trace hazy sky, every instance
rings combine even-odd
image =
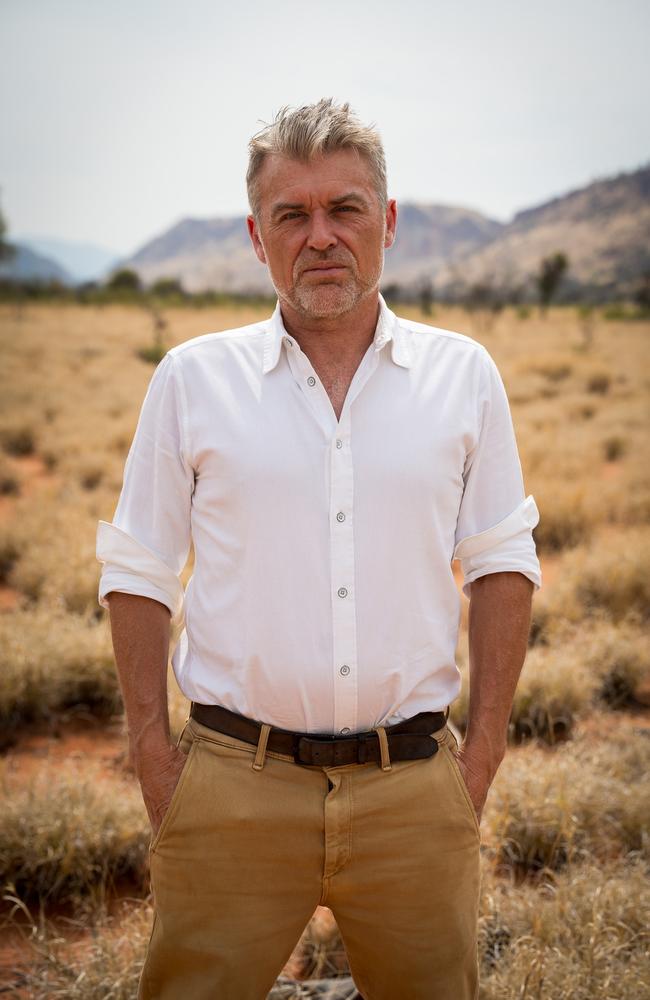
[[[284,104],[300,105],[327,95],[350,101],[363,120],[376,122],[383,136],[388,160],[390,193],[397,198],[463,204],[505,220],[515,211],[622,169],[630,169],[650,160],[649,63],[650,5],[647,0],[464,0],[445,0],[329,0],[325,3],[189,0],[0,0],[0,180],[2,207],[13,235],[44,235],[96,242],[125,254],[184,216],[232,215],[246,210],[245,179],[247,139]]]

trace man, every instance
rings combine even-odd
[[[126,708],[131,749],[153,830],[150,852],[155,919],[139,995],[160,1000],[263,1000],[318,903],[331,907],[343,937],[356,985],[366,1000],[466,1000],[476,997],[480,818],[486,794],[505,750],[508,717],[527,642],[531,592],[541,581],[531,531],[538,519],[533,497],[525,498],[510,414],[501,380],[486,350],[465,336],[398,319],[378,294],[384,254],[395,238],[397,208],[387,196],[382,141],[343,107],[326,100],[293,112],[286,110],[250,142],[248,227],[256,255],[267,265],[279,299],[273,318],[248,327],[197,337],[171,350],[156,369],[144,401],[113,523],[99,522],[97,555],[104,564],[98,597],[110,613],[116,660]],[[470,706],[467,732],[460,750],[446,721],[449,705],[459,694],[460,676],[454,661],[460,609],[450,562],[459,557],[470,602]],[[180,687],[193,705],[177,747],[170,745],[166,685],[169,644],[181,637],[171,658]],[[196,566],[184,596],[179,580],[193,538]]]

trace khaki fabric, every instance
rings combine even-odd
[[[189,755],[161,826],[150,846],[151,880],[154,899],[154,923],[140,983],[139,1000],[264,1000],[318,904],[330,906],[341,933],[356,986],[365,1000],[473,1000],[478,996],[477,937],[480,835],[476,815],[454,756],[457,744],[448,726],[432,734],[441,746],[433,758],[394,762],[388,771],[374,762],[333,767],[304,766],[283,755],[266,751],[261,770],[254,769],[256,747],[188,720],[177,744]]]

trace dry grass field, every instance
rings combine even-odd
[[[441,306],[429,322],[482,340],[497,361],[509,392],[527,486],[542,510],[537,536],[545,583],[536,598],[529,653],[514,703],[509,750],[489,796],[482,823],[481,1000],[642,1000],[649,997],[650,723],[650,466],[648,440],[650,322],[609,321],[594,312],[586,318],[568,307],[526,317],[507,310],[494,319]],[[152,920],[146,872],[149,823],[128,763],[106,614],[97,606],[98,565],[93,557],[97,519],[112,520],[127,452],[152,367],[137,354],[152,343],[152,317],[137,307],[59,305],[1,306],[0,437],[0,876],[0,990],[17,997],[132,1000]],[[307,982],[330,980],[332,997],[353,996],[342,944],[329,910],[318,908],[271,995],[275,1000],[326,995]],[[168,346],[211,330],[243,325],[266,313],[243,306],[166,311]],[[187,707],[170,676],[173,730],[179,732]],[[462,732],[467,705],[467,687],[452,709],[452,720]],[[457,657],[466,676],[466,634],[463,629]]]

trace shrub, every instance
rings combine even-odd
[[[586,384],[587,392],[595,394],[604,395],[608,393],[611,383],[611,376],[606,372],[596,372],[589,377]]]
[[[36,441],[34,429],[28,425],[22,425],[20,426],[5,428],[0,432],[0,441],[5,452],[10,455],[21,457],[33,454],[36,449]]]
[[[533,746],[507,755],[497,775],[490,796],[486,818],[500,868],[522,874],[528,874],[561,869],[569,863],[590,858],[602,859],[630,853],[646,856],[650,851],[647,833],[650,822],[650,787],[645,779],[650,763],[650,740],[631,740],[626,736],[608,740],[596,748],[587,739],[577,739],[569,744],[561,744],[545,754]]]
[[[0,456],[0,496],[17,496],[20,492],[20,479],[16,472],[2,456]]]
[[[99,715],[110,715],[120,710],[121,702],[109,631],[105,622],[99,623],[50,609],[28,609],[0,615],[0,729],[4,742],[10,741],[18,728],[29,721],[47,718],[54,713],[83,705]]]
[[[611,462],[619,460],[626,453],[626,443],[622,437],[617,435],[607,438],[603,443],[603,449],[605,460]]]
[[[650,558],[650,531],[645,527],[637,530],[630,529],[620,530],[615,535],[598,537],[590,547],[582,546],[562,555],[557,570],[557,582],[545,593],[543,589],[534,605],[531,644],[550,643],[554,629],[562,629],[568,624],[575,624],[586,618],[591,620],[592,626],[599,623],[644,622],[650,617],[650,579],[647,570]]]
[[[650,982],[647,965],[648,929],[644,916],[650,906],[650,889],[645,865],[639,861],[611,862],[601,865],[587,863],[555,876],[539,887],[531,885],[514,886],[510,881],[496,879],[490,871],[483,872],[479,926],[479,953],[482,959],[481,1000],[503,1000],[507,998],[538,998],[544,1000],[605,1000],[648,997]]]
[[[139,790],[133,782],[94,778],[90,775],[80,782],[78,774],[71,770],[54,778],[46,771],[22,791],[9,790],[5,781],[3,808],[0,813],[0,877],[5,887],[10,884],[17,897],[40,902],[78,904],[81,898],[93,892],[101,896],[113,887],[117,879],[128,878],[140,892],[144,886],[148,845],[151,830]]]
[[[590,674],[583,661],[569,642],[559,646],[533,649],[528,653],[514,697],[510,723],[510,738],[517,743],[532,738],[541,739],[550,744],[569,737],[573,731],[576,720],[587,712],[592,705],[598,685],[598,678]]]

